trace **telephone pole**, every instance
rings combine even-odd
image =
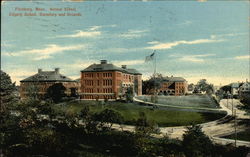
[[[154,75],[153,73],[154,77],[154,107],[156,107],[156,53],[154,49]]]
[[[237,145],[237,129],[236,116],[236,109],[234,110],[235,112],[234,111],[235,117],[234,122],[235,132],[235,148]]]

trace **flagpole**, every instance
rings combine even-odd
[[[156,53],[154,49],[155,56],[154,57],[154,104],[156,107],[156,75],[155,77],[156,73]]]

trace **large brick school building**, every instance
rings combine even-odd
[[[80,80],[81,86],[81,99],[116,99],[125,94],[126,90],[130,87],[131,87],[136,95],[141,95],[142,93],[142,74],[138,72],[138,71],[134,69],[130,69],[125,65],[121,66],[123,67],[118,67],[112,64],[107,62],[107,60],[101,60],[100,64],[93,64],[81,71],[81,82]]]

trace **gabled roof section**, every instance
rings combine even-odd
[[[163,78],[163,82],[185,82],[186,80],[182,77],[176,77],[170,76],[172,77],[165,77]]]
[[[119,71],[123,72],[124,71],[123,69],[116,66],[112,64],[93,64],[91,65],[80,72],[94,72],[109,71]]]
[[[143,75],[135,69],[123,69],[125,70],[129,73],[137,75]]]
[[[72,80],[71,79],[59,73],[59,71],[42,71],[40,69],[38,73],[27,78],[20,81],[21,82],[76,82]]]
[[[239,88],[240,87],[240,83],[232,83],[229,85],[233,88]]]
[[[106,62],[108,61],[104,60],[101,60],[101,64],[93,64],[89,66],[83,70],[80,71],[83,72],[96,72],[111,71],[119,71],[125,73],[133,74],[137,75],[141,75],[141,73],[140,73],[136,70],[135,69],[131,69],[121,68],[112,64]]]
[[[79,82],[81,81],[81,78],[77,78],[79,79],[75,79],[74,81]]]

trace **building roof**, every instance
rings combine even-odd
[[[119,71],[125,73],[134,74],[141,75],[141,73],[140,73],[135,69],[127,69],[126,66],[123,66],[123,68],[118,67],[110,63],[108,64],[106,60],[101,60],[101,63],[99,64],[93,64],[89,66],[83,70],[80,71],[83,72],[95,72],[110,71]]]
[[[229,85],[233,88],[239,88],[240,87],[240,83],[232,83]]]
[[[54,71],[43,71],[40,69],[39,69],[37,74],[31,76],[27,78],[20,81],[21,82],[76,82],[67,77],[59,73],[58,69]]]
[[[181,77],[176,77],[170,76],[172,77],[163,77],[163,82],[182,82],[187,81],[183,78]]]
[[[79,79],[75,79],[74,81],[79,82],[81,81],[81,78],[77,78]]]
[[[250,87],[250,82],[246,82],[242,84],[242,87]]]
[[[127,69],[125,70],[129,73],[141,75],[142,74],[135,69]]]

